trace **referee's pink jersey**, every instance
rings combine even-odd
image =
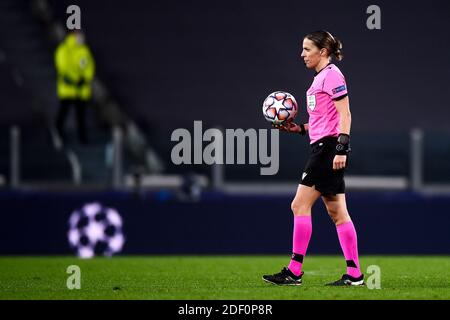
[[[309,135],[311,144],[327,136],[333,136],[337,137],[339,133],[339,115],[334,104],[333,100],[338,100],[347,96],[347,87],[344,76],[337,66],[331,63],[315,74],[312,85],[307,91],[307,108],[309,115]]]

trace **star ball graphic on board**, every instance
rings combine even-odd
[[[95,256],[111,256],[121,251],[125,242],[125,238],[122,230],[123,222],[122,218],[117,210],[113,208],[109,208],[95,202],[86,204],[80,209],[73,212],[69,219],[68,241],[70,246],[80,258],[91,258]]]

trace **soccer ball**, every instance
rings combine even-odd
[[[122,230],[122,219],[118,212],[114,209],[105,207],[98,203],[88,203],[79,210],[74,211],[69,218],[69,225],[68,238],[71,248],[75,250],[76,254],[81,258],[91,258],[97,255],[110,256],[121,251],[125,240]]]
[[[297,115],[298,107],[297,103],[294,97],[290,94],[286,92],[281,91],[277,91],[270,94],[264,101],[262,109],[265,119],[270,122],[277,125],[282,124],[290,119],[294,119]]]

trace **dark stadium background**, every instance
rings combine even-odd
[[[231,193],[208,185],[198,199],[191,186],[196,186],[195,174],[212,179],[212,168],[204,165],[175,166],[170,161],[171,133],[177,128],[186,128],[192,132],[194,120],[203,120],[203,128],[271,128],[262,117],[260,105],[271,91],[286,90],[296,97],[300,107],[299,121],[306,120],[304,96],[314,73],[306,70],[299,59],[302,37],[309,31],[327,29],[344,42],[344,60],[338,64],[347,78],[352,114],[352,161],[348,175],[368,177],[405,177],[406,187],[350,188],[347,196],[350,213],[358,229],[361,253],[449,254],[450,156],[449,102],[450,3],[446,1],[409,2],[405,1],[376,1],[381,10],[381,30],[368,30],[366,25],[368,1],[76,1],[22,1],[3,0],[0,6],[0,202],[3,230],[0,234],[0,254],[71,254],[66,237],[68,216],[87,202],[97,201],[117,209],[123,215],[126,238],[124,254],[182,253],[289,253],[291,237],[290,203],[308,151],[307,139],[281,133],[280,173],[273,177],[258,176],[259,166],[225,166],[226,181],[241,185],[252,182],[276,192],[276,183],[291,183],[295,188],[285,192]],[[52,143],[51,129],[58,106],[56,95],[53,53],[57,43],[52,35],[53,23],[65,24],[67,6],[77,4],[81,9],[82,28],[96,60],[99,86],[87,117],[91,143],[87,146],[77,145],[72,122],[72,138],[63,150],[57,150]],[[183,183],[178,187],[159,186],[136,188],[115,179],[111,163],[112,127],[124,128],[123,174],[132,177],[179,175]],[[314,215],[314,231],[310,249],[312,253],[340,253],[337,237],[323,205],[318,202]],[[411,178],[411,131],[415,127],[423,133],[423,185],[413,185]],[[13,180],[11,172],[11,126],[20,128],[20,181]],[[75,183],[67,155],[69,151],[76,155],[83,169],[82,180]]]

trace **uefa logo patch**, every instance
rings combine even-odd
[[[336,88],[332,89],[333,94],[339,93],[340,92],[346,90],[346,86],[344,85],[342,85]]]

